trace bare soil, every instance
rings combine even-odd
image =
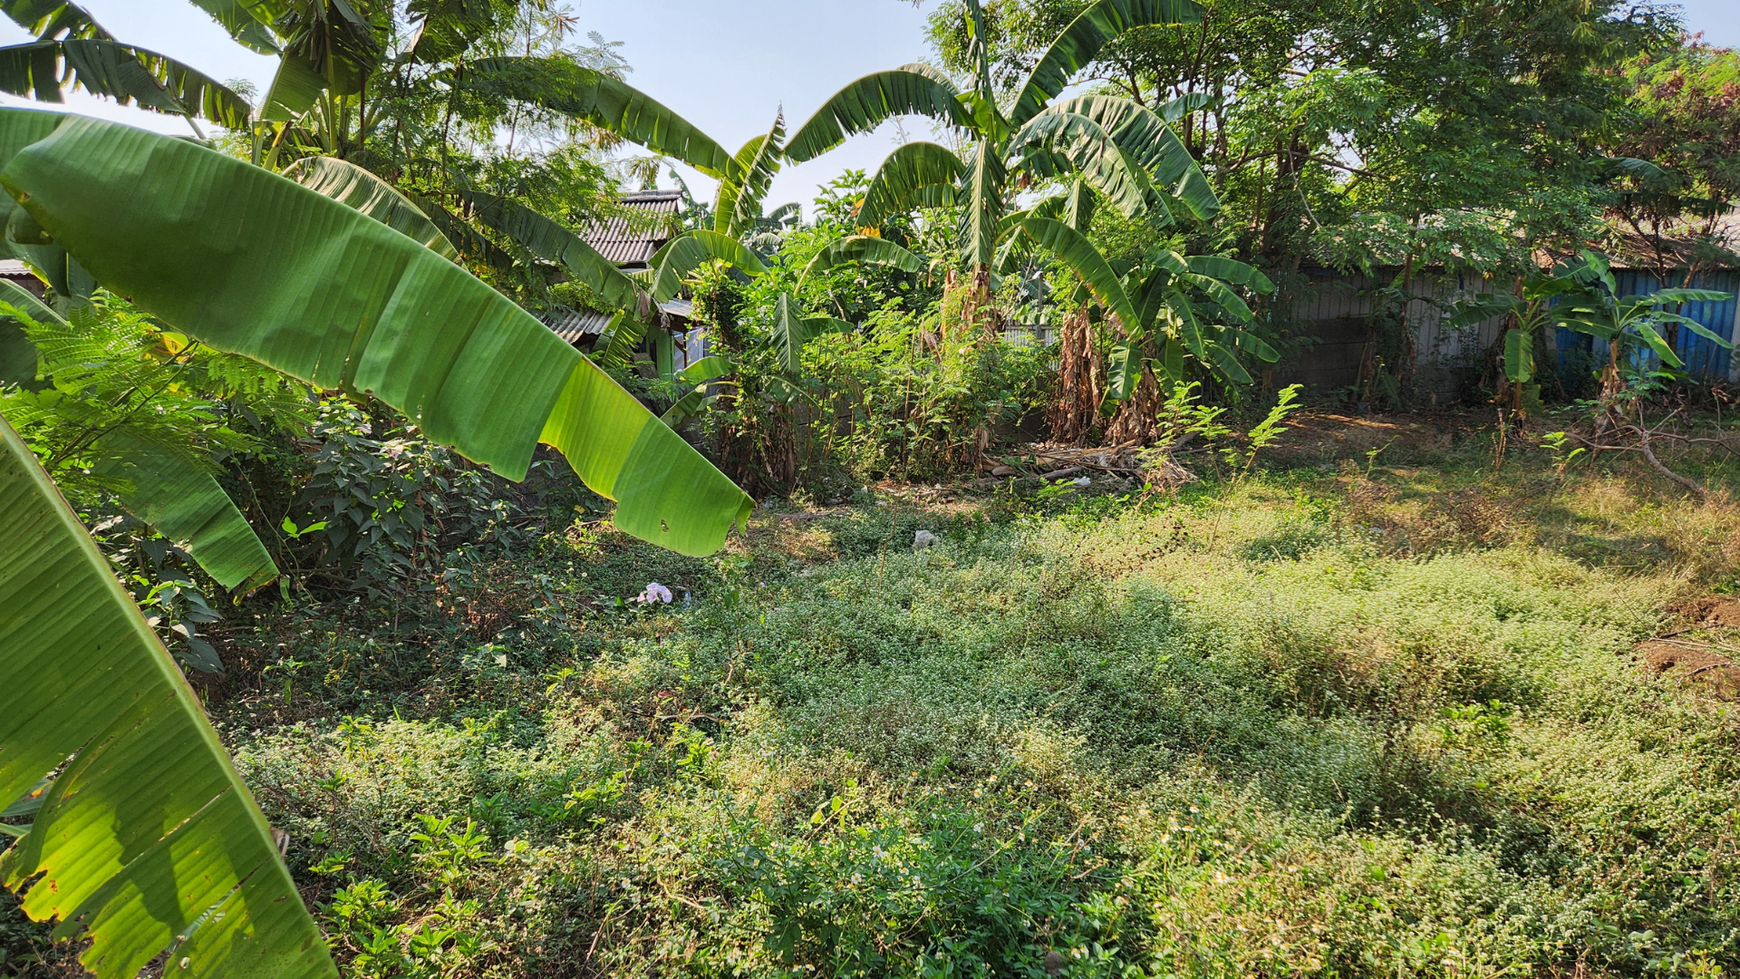
[[[1703,692],[1723,701],[1740,701],[1740,666],[1735,659],[1736,647],[1725,641],[1731,638],[1730,630],[1740,630],[1740,600],[1726,596],[1705,596],[1680,602],[1670,608],[1679,616],[1681,631],[1640,643],[1634,651],[1643,667],[1658,676],[1666,676],[1695,686]],[[1695,633],[1717,641],[1703,641],[1685,637],[1687,633]]]

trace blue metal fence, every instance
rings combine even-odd
[[[1681,313],[1718,335],[1734,341],[1737,296],[1740,292],[1740,270],[1725,270],[1697,276],[1690,287],[1720,291],[1730,295],[1726,301],[1688,303]],[[1685,370],[1694,375],[1706,378],[1728,377],[1730,373],[1731,352],[1683,327],[1675,339],[1675,350],[1686,363]],[[1616,270],[1614,274],[1621,296],[1653,294],[1664,287],[1654,275],[1637,270]],[[1556,345],[1561,352],[1579,349],[1591,351],[1598,364],[1607,360],[1606,348],[1596,349],[1593,338],[1560,327],[1556,332]],[[1675,280],[1670,287],[1680,287],[1683,281]]]

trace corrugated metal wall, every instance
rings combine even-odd
[[[1278,383],[1302,383],[1326,392],[1356,383],[1372,337],[1370,318],[1381,302],[1373,293],[1394,281],[1397,270],[1379,270],[1374,277],[1307,268],[1304,284],[1295,290],[1292,307],[1294,328],[1314,341],[1298,355],[1278,365],[1275,375]],[[1423,386],[1453,394],[1456,366],[1477,358],[1498,339],[1506,323],[1498,317],[1461,330],[1447,327],[1445,308],[1460,296],[1492,292],[1499,284],[1479,276],[1426,271],[1415,275],[1411,292],[1421,297],[1407,303],[1406,322],[1415,347],[1415,361]],[[1740,377],[1740,358],[1687,330],[1680,330],[1675,345],[1691,371],[1701,377]],[[1691,303],[1683,313],[1718,335],[1734,340],[1740,327],[1740,308],[1732,297],[1721,303]],[[1650,294],[1661,286],[1647,273],[1626,270],[1615,273],[1622,294]],[[1699,277],[1694,287],[1740,294],[1740,270],[1727,270]],[[1560,329],[1555,339],[1560,350],[1591,349],[1591,339]]]

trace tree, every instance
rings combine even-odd
[[[1740,56],[1735,50],[1712,47],[1693,40],[1665,50],[1640,55],[1626,64],[1623,72],[1632,89],[1626,110],[1631,122],[1613,134],[1608,151],[1617,156],[1654,164],[1624,170],[1609,212],[1623,231],[1613,245],[1617,253],[1652,270],[1663,286],[1676,277],[1688,287],[1701,271],[1740,260],[1740,238],[1723,219],[1740,201]]]
[[[1126,215],[1145,215],[1159,228],[1174,220],[1173,204],[1195,219],[1208,220],[1219,206],[1201,171],[1167,123],[1183,106],[1168,106],[1157,111],[1126,98],[1093,95],[1056,101],[1073,77],[1118,36],[1140,26],[1193,22],[1201,10],[1192,0],[1096,0],[1054,37],[1005,106],[993,84],[984,10],[977,0],[966,0],[962,13],[970,41],[971,88],[962,92],[946,74],[924,65],[913,65],[860,78],[829,99],[792,138],[785,155],[799,162],[815,158],[852,134],[869,131],[888,119],[907,114],[925,115],[960,134],[967,145],[963,155],[931,142],[909,142],[890,155],[871,182],[858,216],[859,226],[875,229],[885,217],[928,204],[959,207],[959,257],[969,276],[963,308],[969,320],[989,303],[989,274],[999,245],[1013,229],[1008,220],[1013,190],[1033,182],[1080,178]]]
[[[0,112],[0,182],[14,201],[7,222],[64,249],[99,282],[213,349],[251,358],[317,386],[373,395],[415,419],[425,434],[510,478],[522,478],[539,441],[559,449],[589,487],[618,501],[617,527],[684,553],[710,553],[753,506],[745,495],[594,365],[505,298],[418,241],[282,177],[197,145],[101,121],[33,111]],[[24,909],[36,919],[61,918],[63,937],[86,927],[94,943],[82,960],[105,977],[130,977],[168,946],[192,974],[332,976],[332,963],[287,874],[268,828],[180,675],[30,451],[0,424],[0,535],[0,736],[0,799],[41,792],[36,821],[0,864],[7,887],[25,888]]]
[[[1401,0],[1355,3],[1320,0],[1276,5],[1242,0],[1202,0],[1202,17],[1175,29],[1131,30],[1103,48],[1084,74],[1100,91],[1155,105],[1187,95],[1200,98],[1178,122],[1181,138],[1207,171],[1226,208],[1222,237],[1201,244],[1259,259],[1270,269],[1291,270],[1331,240],[1350,258],[1370,244],[1384,253],[1376,264],[1408,264],[1410,230],[1454,220],[1489,257],[1520,273],[1538,244],[1579,246],[1599,218],[1600,181],[1607,173],[1601,142],[1625,126],[1620,107],[1625,92],[1609,69],[1671,36],[1673,20],[1654,6],[1572,0],[1455,0],[1427,5]],[[1004,0],[987,26],[999,79],[1008,80],[1039,60],[1054,33],[1089,5],[1087,0]],[[933,41],[948,68],[966,70],[971,44],[947,7],[933,18]]]

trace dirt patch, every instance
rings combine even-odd
[[[1727,596],[1706,596],[1677,603],[1669,608],[1689,627],[1713,628],[1720,627],[1740,628],[1740,599]]]
[[[1639,644],[1635,650],[1646,668],[1658,676],[1671,674],[1673,678],[1692,684],[1722,700],[1740,700],[1740,669],[1730,657],[1718,652],[1707,644],[1659,638]]]

